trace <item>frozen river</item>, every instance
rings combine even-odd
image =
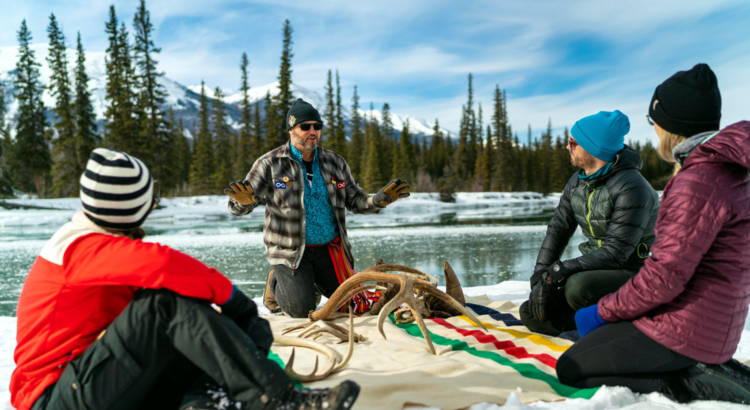
[[[524,280],[529,278],[556,198],[544,198],[537,194],[468,194],[459,194],[455,204],[443,204],[429,194],[416,194],[389,207],[379,215],[348,215],[347,219],[357,271],[374,265],[377,260],[406,265],[428,272],[442,280],[442,260],[450,261],[464,286],[492,285],[509,280]],[[227,213],[225,197],[208,196],[162,200],[165,208],[157,210],[151,215],[145,227],[149,235],[145,240],[159,242],[187,253],[220,270],[253,298],[262,294],[266,274],[270,268],[265,258],[262,237],[263,208],[258,208],[250,215],[237,218]],[[14,316],[17,299],[29,268],[46,240],[81,207],[77,198],[44,200],[16,200],[10,202],[57,209],[0,210],[0,316]],[[565,257],[571,257],[578,251],[570,246]],[[583,240],[580,234],[571,241],[575,244]]]

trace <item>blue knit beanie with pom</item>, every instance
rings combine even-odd
[[[571,130],[571,134],[577,143],[587,152],[593,156],[603,161],[610,162],[614,160],[618,152],[624,148],[624,138],[630,129],[630,123],[628,117],[618,110],[612,112],[602,111],[596,114],[586,117],[576,122]]]

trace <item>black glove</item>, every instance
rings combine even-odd
[[[373,202],[378,205],[384,207],[396,201],[396,200],[410,196],[410,187],[406,181],[397,178],[390,182],[375,195]]]
[[[269,323],[265,320],[259,317],[256,304],[240,290],[235,285],[232,296],[228,301],[221,305],[221,309],[223,314],[234,321],[255,343],[262,352],[267,355],[273,342],[273,335]]]
[[[533,317],[540,322],[544,322],[548,321],[549,312],[551,311],[554,300],[554,295],[552,294],[556,291],[556,287],[546,280],[546,273],[542,279],[533,286],[529,298],[530,309]]]
[[[562,286],[566,280],[571,274],[570,270],[566,268],[560,260],[558,260],[548,267],[547,272],[546,278],[546,282],[550,283],[556,286]]]

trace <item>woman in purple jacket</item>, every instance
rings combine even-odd
[[[664,190],[655,230],[656,238],[649,257],[637,275],[616,292],[601,299],[598,304],[579,310],[576,315],[577,325],[582,338],[557,361],[557,374],[562,383],[581,388],[620,384],[640,393],[660,392],[679,402],[703,399],[750,403],[750,369],[731,359],[740,341],[750,301],[750,121],[739,122],[720,131],[721,99],[715,75],[707,64],[698,64],[690,70],[678,72],[656,88],[649,109],[648,119],[660,139],[659,152],[663,159],[676,164],[676,172]]]

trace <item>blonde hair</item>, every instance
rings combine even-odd
[[[674,164],[674,169],[673,176],[680,170],[680,166],[677,162],[673,155],[673,149],[679,144],[687,139],[687,137],[672,133],[661,128],[660,129],[659,136],[660,142],[658,150],[659,156],[665,161]]]

